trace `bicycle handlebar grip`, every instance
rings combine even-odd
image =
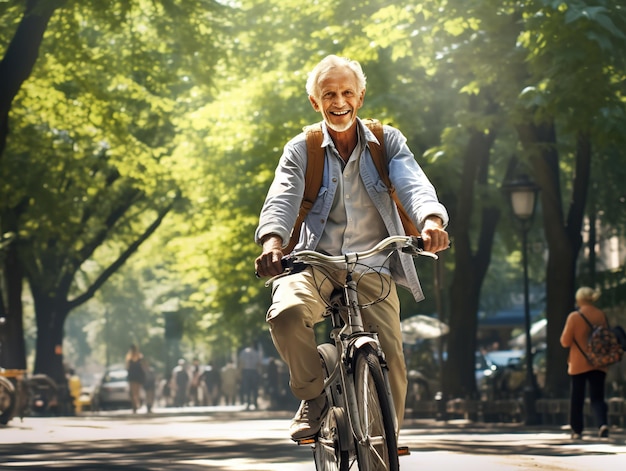
[[[417,236],[412,236],[412,242],[415,247],[420,250],[424,250],[424,242],[422,238]]]
[[[298,262],[294,261],[291,257],[287,256],[281,259],[281,264],[284,271],[288,269],[290,274],[297,273],[302,271],[306,268],[307,264],[302,262]]]

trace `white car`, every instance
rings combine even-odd
[[[129,384],[127,378],[128,374],[126,369],[112,369],[108,370],[103,374],[102,378],[96,388],[94,395],[95,408],[103,410],[127,408],[131,408]]]

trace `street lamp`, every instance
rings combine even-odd
[[[525,412],[525,424],[530,425],[538,423],[538,417],[536,412],[535,403],[538,396],[538,390],[533,368],[532,341],[530,331],[531,323],[529,303],[528,272],[527,247],[527,234],[532,224],[536,206],[537,196],[539,189],[535,183],[531,181],[527,175],[521,175],[514,180],[506,183],[503,189],[508,196],[513,214],[519,223],[522,239],[523,270],[524,288],[524,310],[526,346],[526,383],[524,388],[523,397]]]

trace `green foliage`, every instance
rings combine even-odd
[[[267,336],[264,318],[270,290],[254,277],[253,261],[260,251],[252,239],[259,212],[283,145],[306,124],[319,120],[305,96],[306,74],[320,58],[330,53],[349,56],[362,62],[369,81],[362,117],[375,117],[400,128],[448,207],[454,209],[464,177],[463,164],[472,133],[496,135],[484,181],[475,187],[469,231],[475,246],[482,208],[505,206],[498,189],[512,154],[522,155],[515,127],[521,123],[556,121],[564,201],[570,193],[578,131],[588,132],[594,142],[593,188],[605,222],[624,234],[623,161],[624,131],[625,9],[611,1],[426,0],[392,4],[384,0],[298,2],[246,0],[237,3],[200,0],[115,0],[110,2],[68,0],[51,21],[35,68],[11,109],[11,134],[0,164],[0,208],[20,212],[20,238],[27,242],[29,272],[52,291],[58,276],[82,271],[70,291],[76,297],[98,274],[89,265],[105,268],[174,200],[176,204],[157,232],[101,294],[98,307],[122,314],[142,329],[140,335],[152,336],[159,304],[177,298],[187,319],[186,346],[206,344],[207,354],[235,349],[246,340]],[[496,310],[519,284],[518,257],[506,258],[518,245],[514,228],[507,221],[495,243],[494,264],[481,291],[485,310]],[[0,48],[6,47],[21,16],[22,2],[0,2]],[[102,332],[101,311],[86,307],[76,314],[92,320],[74,329]],[[543,281],[543,259],[539,254],[531,260],[533,279]],[[431,303],[434,297],[429,266],[419,269]],[[407,301],[403,311],[419,309]],[[418,307],[432,313],[433,303]],[[148,289],[150,301],[139,296]],[[130,333],[128,324],[116,327]],[[132,305],[133,315],[121,308]],[[124,214],[112,222],[116,210]],[[129,285],[128,277],[142,278]],[[448,260],[447,273],[455,270]]]

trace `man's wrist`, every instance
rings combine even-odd
[[[271,233],[266,235],[262,237],[260,241],[262,246],[264,250],[275,249],[281,249],[283,244],[282,243],[282,239],[279,235]]]
[[[436,224],[439,228],[443,228],[444,226],[443,220],[440,216],[434,215],[430,215],[425,218],[425,225],[428,223],[432,223]]]

